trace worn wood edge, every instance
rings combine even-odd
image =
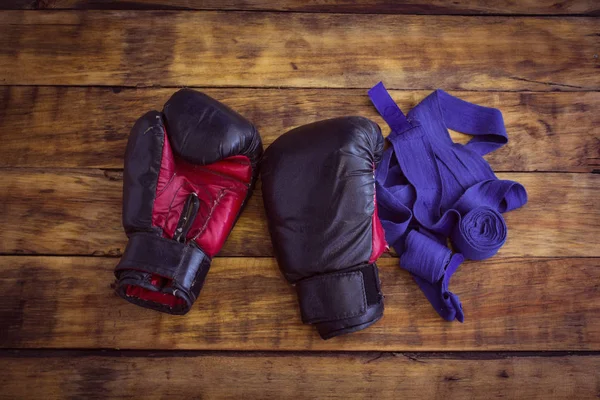
[[[596,43],[593,17],[561,18],[531,17],[472,17],[366,14],[317,14],[279,13],[200,11],[98,11],[91,13],[76,11],[52,11],[42,12],[4,11],[0,16],[0,34],[7,39],[0,44],[7,47],[0,65],[3,84],[129,85],[200,85],[260,87],[269,84],[274,86],[367,88],[384,77],[388,87],[395,89],[487,89],[565,91],[600,90],[594,71],[597,62],[592,56]],[[453,42],[441,45],[438,36],[433,35],[432,18]],[[202,40],[217,30],[231,38],[232,42]],[[388,48],[403,47],[404,51],[392,53],[375,44],[386,40]],[[357,46],[347,47],[348,26]],[[503,56],[501,51],[489,52],[490,47],[501,49],[511,56]],[[329,58],[315,57],[315,48]],[[64,55],[59,59],[49,57],[57,51]],[[35,31],[18,27],[35,24]],[[54,42],[46,42],[45,37],[54,37]],[[19,43],[28,43],[25,47],[14,47]],[[407,55],[420,53],[419,59]],[[236,28],[228,33],[229,25]]]
[[[0,88],[0,130],[3,136],[3,145],[0,149],[0,167],[102,168],[107,169],[122,168],[124,151],[129,131],[137,118],[147,110],[160,109],[175,89],[134,89],[87,87],[62,87],[12,86]],[[597,144],[600,139],[600,115],[594,111],[600,107],[600,93],[592,92],[581,93],[567,92],[524,93],[502,92],[487,93],[471,92],[450,92],[460,98],[485,106],[497,108],[503,112],[510,143],[485,157],[496,171],[590,172],[600,167],[600,156]],[[364,89],[211,89],[201,88],[204,92],[227,104],[255,123],[266,147],[285,131],[317,120],[349,115],[360,115],[370,118],[381,126],[386,135],[390,130],[370,102]],[[394,91],[390,93],[404,111],[409,111],[431,91]],[[465,143],[469,136],[451,131],[452,140]]]
[[[72,357],[2,357],[0,380],[3,388],[1,397],[50,398],[78,397],[95,398],[111,398],[141,395],[151,398],[161,398],[165,396],[222,398],[241,397],[279,398],[354,397],[398,398],[400,392],[404,398],[439,398],[443,397],[485,399],[497,397],[544,399],[549,398],[563,399],[597,397],[600,378],[596,371],[600,368],[600,356],[512,357],[501,359],[471,359],[423,358],[391,354],[372,355],[368,354],[302,355],[291,354],[279,355],[268,354],[237,355],[216,354],[193,357],[170,357],[162,358],[94,356]]]
[[[35,170],[16,168],[1,170],[0,185],[8,189],[0,192],[0,225],[4,226],[0,248],[0,252],[6,254],[39,254],[102,255],[121,256],[127,241],[121,225],[122,189],[122,173],[113,171],[79,170],[58,171],[50,169]],[[501,173],[498,178],[514,180],[523,184],[529,192],[529,202],[523,208],[504,214],[508,229],[508,240],[496,257],[600,256],[596,238],[600,236],[600,211],[596,200],[600,195],[600,174],[532,173]],[[257,187],[220,253],[221,256],[241,256],[264,257],[273,255],[259,181]]]
[[[466,316],[466,323],[447,323],[436,314],[407,272],[398,268],[397,260],[386,258],[378,261],[386,308],[383,319],[365,330],[326,341],[320,339],[313,327],[301,323],[294,289],[283,278],[274,259],[258,258],[216,258],[200,297],[191,312],[184,317],[169,316],[129,304],[115,295],[112,288],[115,259],[83,257],[40,257],[14,256],[0,258],[0,317],[4,323],[0,332],[0,348],[61,348],[223,350],[258,350],[401,351],[600,351],[600,299],[597,282],[600,278],[600,258],[542,259],[493,259],[483,262],[468,262],[452,277],[451,290],[461,297]]]
[[[315,2],[296,0],[279,1],[275,3],[263,0],[245,1],[223,1],[215,0],[190,2],[189,0],[124,0],[105,2],[90,0],[59,0],[43,1],[21,0],[5,0],[0,5],[0,9],[11,10],[27,9],[32,10],[50,10],[54,9],[77,10],[194,10],[292,12],[337,13],[377,13],[400,14],[445,15],[501,15],[516,16],[520,15],[579,16],[592,16],[600,14],[600,9],[591,1],[572,1],[566,4],[549,1],[513,2],[499,1],[483,3],[479,1],[448,2],[442,1],[414,2],[391,2],[383,0],[355,2],[342,1],[332,2]]]

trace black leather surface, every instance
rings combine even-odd
[[[127,144],[124,162],[123,193],[123,205],[122,220],[125,231],[128,235],[139,230],[152,231],[152,210],[156,194],[156,188],[159,174],[164,141],[164,125],[161,113],[157,111],[150,111],[137,120],[132,129]]]
[[[375,211],[374,200],[375,192],[374,167],[380,160],[383,148],[383,138],[377,124],[363,117],[346,117],[322,121],[296,128],[279,137],[265,152],[261,169],[263,195],[270,233],[280,269],[288,280],[299,285],[298,293],[304,314],[309,315],[307,322],[325,322],[324,328],[319,330],[324,338],[351,331],[360,326],[366,327],[382,316],[383,304],[376,271],[370,275],[370,284],[361,283],[361,290],[357,289],[362,278],[355,274],[346,275],[335,273],[355,271],[368,265],[372,250],[372,219]],[[337,281],[319,285],[307,293],[301,280],[325,275]],[[327,290],[348,291],[347,293],[328,294]],[[346,312],[350,314],[345,320],[339,318]],[[361,295],[369,305],[365,310]],[[338,302],[338,304],[322,304],[328,301]],[[361,300],[352,300],[355,295]]]
[[[238,155],[244,155],[250,158],[255,169],[262,153],[262,144],[255,128],[249,121],[227,106],[200,92],[188,89],[182,89],[174,94],[166,103],[163,110],[171,144],[174,154],[191,163],[203,165],[210,164],[228,157]],[[203,134],[195,134],[198,129],[202,130]]]
[[[115,270],[120,271],[127,269],[138,269],[141,265],[146,272],[150,272],[171,280],[187,290],[190,290],[198,275],[202,276],[207,273],[200,271],[203,260],[209,257],[198,248],[191,244],[184,244],[147,233],[140,232],[132,235],[121,259]]]
[[[364,313],[367,307],[367,299],[363,275],[360,271],[351,271],[331,274],[318,275],[314,277],[298,281],[296,287],[299,299],[302,319],[304,323],[314,323],[348,318],[358,316]]]
[[[125,251],[119,263],[115,269],[115,274],[118,279],[116,290],[119,295],[125,299],[148,308],[158,309],[175,314],[183,314],[187,313],[198,296],[209,269],[211,260],[197,247],[192,244],[184,244],[148,233],[139,232],[131,235]],[[146,290],[155,291],[169,294],[185,300],[186,304],[175,308],[165,307],[157,303],[144,301],[127,295],[126,290],[128,285],[142,286]],[[167,287],[158,288],[150,284],[152,273],[171,280],[171,284]]]
[[[377,124],[363,117],[346,117],[317,122],[297,128],[279,137],[265,152],[261,169],[262,187],[271,236],[279,264],[286,278],[291,282],[326,272],[334,272],[354,267],[368,262],[372,248],[372,218],[374,211],[375,183],[373,173],[374,166],[380,159],[383,146],[383,138]]]

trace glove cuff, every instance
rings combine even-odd
[[[163,238],[151,233],[140,232],[130,235],[129,241],[120,262],[115,269],[115,275],[117,279],[116,292],[124,299],[137,305],[166,313],[182,315],[188,312],[199,294],[212,260],[203,251],[193,245],[180,243],[175,241]]]
[[[339,335],[364,329],[379,320],[383,313],[383,296],[381,292],[377,266],[373,263],[350,270],[320,275],[297,282],[296,286],[303,323],[315,325],[319,333],[323,339],[328,339]]]

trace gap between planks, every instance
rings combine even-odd
[[[5,87],[17,87],[26,88],[30,87],[67,88],[88,88],[109,89],[118,94],[122,90],[150,90],[171,89],[175,90],[186,88],[197,90],[202,90],[206,89],[211,90],[254,90],[258,91],[263,90],[325,90],[330,91],[361,90],[367,93],[368,88],[359,86],[331,87],[297,86],[275,85],[248,86],[240,85],[212,85],[208,84],[196,85],[169,85],[143,84],[129,85],[75,84],[9,84],[0,82],[0,88]],[[480,89],[476,88],[454,88],[448,90],[457,93],[495,93],[499,94],[506,93],[539,94],[557,92],[559,91],[554,91],[530,89],[504,89],[484,88]],[[402,92],[433,91],[436,89],[430,88],[387,88],[391,91]],[[575,90],[561,89],[559,93],[599,93],[600,89],[591,88],[583,90],[579,89]]]
[[[59,10],[150,10],[167,11],[171,10],[186,11],[234,11],[279,12],[326,13],[366,14],[441,15],[468,16],[563,16],[591,16],[598,15],[600,9],[591,1],[581,0],[559,3],[551,0],[510,2],[500,1],[483,2],[471,0],[450,2],[446,1],[411,1],[413,2],[376,0],[357,2],[350,2],[342,0],[323,2],[296,0],[282,0],[277,2],[256,0],[237,1],[207,0],[196,3],[185,0],[150,0],[101,2],[86,0],[55,0],[51,1],[7,0],[0,5],[1,9],[30,9],[42,11]]]
[[[433,351],[398,352],[392,351],[312,350],[273,351],[257,350],[192,350],[132,349],[72,348],[65,347],[63,348],[0,348],[0,359],[7,357],[30,358],[57,357],[134,357],[163,358],[174,357],[189,358],[209,356],[238,357],[255,357],[259,356],[278,357],[302,356],[309,357],[352,356],[366,357],[371,360],[378,359],[383,356],[404,357],[414,361],[436,359],[459,360],[498,360],[516,358],[546,357],[551,358],[572,356],[577,357],[600,357],[600,351],[585,351],[581,350],[565,351]]]

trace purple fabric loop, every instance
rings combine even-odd
[[[400,265],[411,272],[421,289],[439,314],[446,319],[464,321],[460,299],[447,289],[451,275],[466,258],[480,260],[493,256],[506,241],[507,229],[501,213],[520,207],[527,202],[527,195],[523,186],[516,182],[498,179],[489,165],[482,157],[508,142],[502,115],[499,110],[469,103],[438,90],[427,97],[405,116],[380,82],[368,92],[374,105],[392,129],[388,139],[391,145],[385,152],[376,172],[376,185],[379,216],[388,241],[400,255]],[[465,145],[453,143],[448,128],[475,136]],[[447,244],[448,237],[458,252],[453,255]]]

